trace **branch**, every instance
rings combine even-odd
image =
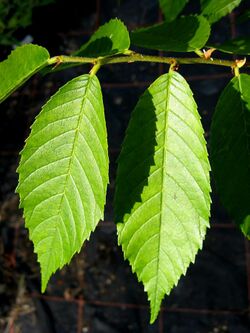
[[[235,61],[220,59],[209,58],[209,59],[204,58],[200,57],[194,58],[187,58],[169,57],[157,56],[145,55],[137,53],[133,53],[129,55],[119,55],[103,57],[95,58],[82,57],[66,56],[57,56],[52,58],[48,60],[48,65],[52,65],[55,64],[56,66],[62,63],[78,63],[79,65],[83,63],[89,63],[95,65],[98,63],[100,66],[104,65],[120,63],[146,62],[164,63],[172,65],[173,64],[203,64],[210,65],[223,66],[233,68],[237,67],[237,60]],[[246,62],[243,67],[250,67],[250,62]]]

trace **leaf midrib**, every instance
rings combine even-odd
[[[85,91],[80,108],[79,117],[78,116],[77,126],[75,130],[75,134],[74,139],[72,146],[70,159],[68,169],[66,174],[65,181],[62,194],[61,200],[58,206],[58,216],[60,211],[63,199],[65,195],[67,185],[70,175],[70,171],[73,159],[75,147],[77,140],[80,134],[79,128],[83,118],[84,114],[82,111],[86,100],[87,98],[88,91],[91,78],[89,76],[88,79],[87,83],[85,87]]]
[[[166,156],[167,150],[163,148],[163,156],[162,169],[161,167],[162,172],[161,193],[160,202],[159,231],[158,249],[157,254],[158,252],[157,264],[156,262],[157,268],[157,272],[155,284],[154,295],[154,308],[155,306],[156,307],[157,302],[158,288],[158,284],[160,268],[161,245],[162,220],[162,208],[164,200],[163,201],[164,192],[165,194],[164,187],[164,175],[167,173],[165,172],[166,166],[166,160],[167,162]],[[164,137],[164,146],[166,149],[167,145],[168,123],[168,118],[170,109],[169,108],[170,85],[173,73],[169,72],[167,79],[166,92],[167,92],[165,109],[165,122],[164,126],[165,130]],[[154,313],[155,311],[155,309],[151,312]]]
[[[237,0],[234,0],[233,2],[225,4],[224,7],[223,7],[216,12],[217,13],[224,12],[225,9],[229,8],[236,3],[237,3]],[[210,10],[211,5],[210,3],[203,9],[203,13],[208,7]],[[214,13],[213,15],[215,15]]]
[[[62,219],[60,215],[60,212],[61,208],[64,197],[65,197],[67,184],[70,176],[70,171],[73,159],[75,147],[79,133],[79,128],[82,121],[84,115],[82,111],[86,100],[90,82],[91,78],[89,76],[87,84],[85,87],[85,92],[80,108],[79,117],[75,131],[75,135],[74,140],[72,146],[70,159],[67,173],[66,174],[65,180],[63,188],[63,191],[61,195],[61,199],[58,205],[58,208],[56,216],[59,216],[62,221]],[[59,234],[60,238],[60,232],[58,228],[58,219],[55,228],[55,232],[50,244],[49,248],[48,253],[51,253],[52,247],[56,234]],[[47,275],[48,269],[47,269],[45,275],[47,279]]]

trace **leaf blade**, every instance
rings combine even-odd
[[[122,21],[118,19],[111,19],[110,21],[99,27],[97,31],[91,36],[90,40],[86,43],[76,52],[74,54],[78,56],[94,57],[111,55],[124,52],[128,50],[130,46],[130,40],[128,31],[126,27]]]
[[[140,99],[132,115],[118,162],[118,167],[115,197],[115,218],[117,223],[118,239],[121,245],[125,256],[129,261],[139,280],[143,282],[146,291],[151,305],[151,324],[156,319],[163,296],[169,293],[180,277],[186,270],[190,263],[194,261],[195,255],[202,243],[208,223],[210,199],[209,170],[209,164],[201,125],[191,91],[183,78],[178,73],[170,73],[161,76],[149,87]]]
[[[24,209],[25,220],[40,263],[42,276],[42,291],[44,291],[51,274],[70,261],[75,252],[79,252],[82,244],[90,235],[103,215],[108,177],[107,135],[106,131],[101,91],[98,79],[94,76],[82,75],[69,82],[54,95],[43,108],[33,125],[31,133],[21,154],[21,161],[18,168],[19,178],[18,192],[21,200],[20,206]]]
[[[185,6],[187,4],[188,0],[174,0],[176,1],[170,0],[160,0],[160,6],[163,12],[165,19],[166,22],[170,22],[172,21],[178,16]]]
[[[158,24],[145,28],[137,29],[131,33],[131,43],[138,46],[153,49],[165,51],[187,52],[191,52],[201,48],[205,45],[207,41],[210,34],[210,26],[207,20],[203,16],[199,16],[189,15],[191,16],[182,17],[175,20],[169,23],[167,22]],[[185,34],[182,32],[185,31]]]
[[[247,55],[249,55],[250,53],[250,38],[248,37],[241,37],[227,41],[222,44],[218,45],[209,45],[209,47],[213,47],[221,51],[232,54]]]
[[[6,99],[9,95],[26,81],[34,74],[45,66],[50,57],[48,51],[44,48],[40,46],[32,44],[27,44],[13,50],[8,58],[0,63],[0,76],[4,78],[4,80],[0,80],[0,102]]]
[[[235,220],[236,223],[241,229],[247,238],[250,238],[250,182],[249,184],[250,175],[250,92],[249,88],[250,84],[250,76],[246,74],[240,74],[240,76],[232,79],[222,93],[218,101],[212,121],[211,130],[211,161],[213,174],[216,182],[218,193],[223,204],[227,210]]]
[[[221,1],[213,0],[201,0],[201,4],[202,14],[206,17],[207,17],[208,21],[212,24],[216,22],[226,15],[232,12],[241,2],[241,0],[219,0]]]

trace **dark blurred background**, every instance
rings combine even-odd
[[[74,68],[44,76],[37,75],[0,105],[0,333],[79,333],[83,332],[98,333],[151,333],[250,333],[250,245],[233,224],[221,206],[214,191],[211,222],[203,248],[197,256],[195,264],[189,267],[186,277],[181,278],[179,284],[165,300],[158,321],[153,325],[149,325],[149,310],[146,295],[129,266],[128,261],[124,262],[121,250],[117,243],[112,207],[116,161],[130,114],[140,95],[151,82],[168,69],[166,65],[137,63],[107,66],[98,73],[102,86],[109,139],[110,163],[110,183],[107,199],[105,221],[100,222],[95,232],[84,246],[80,254],[75,256],[71,264],[53,276],[44,295],[40,294],[40,274],[32,244],[29,240],[16,195],[18,155],[29,132],[30,125],[50,95],[71,78],[89,71],[89,66]],[[121,18],[130,30],[162,20],[157,0],[70,0],[18,0],[12,1],[0,0],[0,60],[4,59],[14,46],[22,42],[32,42],[47,47],[51,55],[69,54],[79,48],[99,25],[115,17]],[[183,66],[179,70],[189,82],[197,102],[208,140],[211,119],[219,94],[232,76],[230,69],[201,65]],[[213,26],[211,41],[221,42],[250,32],[249,22],[238,23],[238,19],[249,7],[249,1],[243,1],[241,6],[232,13]],[[199,1],[190,1],[184,13],[199,12]],[[157,52],[143,51],[148,54]]]

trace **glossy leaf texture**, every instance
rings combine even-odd
[[[241,2],[241,0],[203,0],[199,1],[201,2],[202,15],[206,17],[211,24],[216,22],[226,15],[232,12]]]
[[[0,103],[9,96],[9,95],[26,81],[34,74],[45,66],[50,56],[46,49],[37,45],[31,44],[27,44],[13,50],[8,58],[0,63]]]
[[[211,157],[212,171],[216,182],[218,193],[222,202],[236,222],[240,227],[245,235],[250,239],[250,76],[246,74],[242,74],[232,79],[222,93],[220,97],[212,120],[211,133]]]
[[[227,53],[243,55],[249,55],[250,53],[250,37],[246,36],[248,37],[241,37],[227,41],[220,45],[209,45],[209,47],[213,47],[219,50]]]
[[[179,73],[171,72],[158,78],[145,92],[140,99],[133,112],[119,158],[116,184],[115,201],[115,217],[117,225],[119,245],[121,244],[124,255],[129,261],[139,280],[143,282],[151,306],[151,323],[155,321],[164,295],[169,294],[174,285],[176,285],[181,275],[185,273],[190,263],[194,262],[197,251],[201,248],[209,222],[210,202],[209,164],[203,130],[192,93],[185,79]]]
[[[190,52],[203,47],[206,43],[209,37],[210,33],[210,26],[207,20],[203,16],[199,16],[189,15],[191,16],[182,17],[175,20],[169,23],[162,23],[152,26],[145,28],[141,28],[136,30],[131,33],[131,43],[138,46],[153,49],[165,51]]]
[[[170,22],[174,20],[181,12],[185,6],[187,4],[188,0],[160,0],[160,6],[164,15],[164,17],[166,22]]]
[[[97,31],[91,36],[90,40],[79,49],[75,54],[76,56],[94,57],[111,55],[124,52],[128,50],[130,46],[130,39],[128,31],[126,27],[122,21],[118,19],[111,19],[110,21],[99,27]]]
[[[24,214],[26,226],[29,230],[30,238],[33,242],[41,268],[42,280],[42,291],[44,291],[51,275],[59,268],[69,262],[74,254],[80,250],[83,243],[90,235],[103,215],[108,179],[108,161],[107,138],[101,90],[97,76],[82,75],[67,83],[47,102],[33,124],[31,133],[21,154],[21,160],[18,168],[19,178],[19,184],[17,190],[20,196],[21,202],[20,206],[24,209]]]

